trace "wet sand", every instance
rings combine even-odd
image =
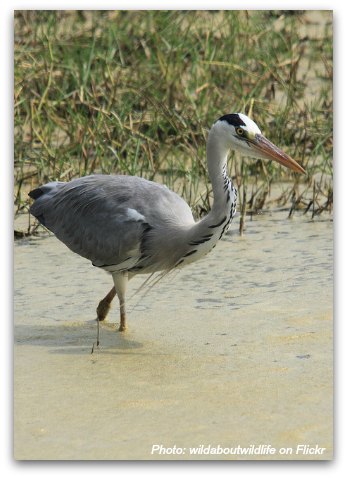
[[[129,330],[125,333],[117,333],[118,311],[116,299],[107,323],[101,325],[100,348],[93,354],[89,353],[96,338],[95,307],[112,285],[111,277],[91,266],[89,262],[72,253],[53,236],[15,242],[15,307],[14,450],[16,459],[177,460],[325,460],[333,458],[332,425],[333,419],[332,364],[333,360],[332,317],[333,290],[332,265],[333,229],[330,217],[310,222],[306,216],[286,220],[286,211],[248,219],[246,234],[241,239],[237,234],[237,224],[232,225],[232,232],[205,259],[166,277],[152,288],[146,288],[135,294],[145,278],[140,276],[129,283],[128,312]],[[213,454],[212,448],[234,448],[271,445],[276,451],[271,455],[264,447],[261,455],[237,452]],[[304,454],[298,445],[325,448],[321,454]],[[193,454],[190,449],[201,446],[201,454]],[[163,447],[152,454],[153,444]],[[279,449],[289,449],[283,455]]]

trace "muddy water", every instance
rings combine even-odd
[[[91,356],[90,351],[96,337],[95,312],[96,303],[112,286],[110,277],[69,251],[54,236],[15,242],[15,458],[20,459],[202,459],[206,460],[275,459],[299,460],[332,458],[332,300],[332,222],[330,217],[312,222],[305,217],[287,220],[285,211],[248,220],[246,235],[241,238],[235,233],[227,236],[210,255],[203,260],[165,278],[152,288],[146,288],[135,294],[144,279],[138,276],[129,284],[128,307],[129,332],[117,333],[118,311],[115,303],[108,322],[101,326],[101,347]],[[240,447],[270,445],[275,451],[271,455],[267,446],[260,454],[240,454]],[[318,451],[306,454],[298,445],[308,445]],[[158,445],[155,453],[151,454],[153,445]],[[201,445],[200,452],[192,452]]]

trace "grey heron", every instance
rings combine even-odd
[[[207,165],[213,192],[213,205],[208,214],[199,221],[194,220],[190,207],[181,197],[163,185],[136,176],[110,175],[91,175],[75,179],[69,182],[51,182],[31,191],[28,195],[35,200],[29,211],[47,228],[72,251],[91,261],[93,265],[111,273],[114,285],[110,291],[100,302],[97,308],[97,320],[104,320],[115,295],[119,297],[120,311],[120,331],[126,330],[126,314],[125,299],[128,280],[137,274],[144,274],[172,270],[196,261],[212,250],[228,229],[236,211],[237,191],[227,173],[227,161],[229,150],[233,149],[252,158],[273,160],[296,172],[305,173],[304,169],[293,159],[263,136],[255,122],[241,112],[222,116],[213,125],[208,134],[207,147]]]

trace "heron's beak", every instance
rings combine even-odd
[[[296,172],[307,173],[298,163],[279,148],[269,141],[267,138],[260,134],[256,134],[254,138],[251,142],[252,145],[255,150],[261,153],[262,156],[266,159],[274,160],[284,166]]]

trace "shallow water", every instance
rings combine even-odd
[[[332,459],[332,384],[333,224],[330,216],[313,222],[302,216],[286,220],[287,212],[277,212],[270,215],[258,216],[247,222],[246,235],[240,239],[235,223],[230,234],[203,260],[168,276],[151,288],[147,286],[136,293],[145,278],[140,276],[130,281],[128,295],[128,331],[122,334],[116,331],[118,312],[116,299],[107,323],[101,325],[99,349],[91,356],[91,348],[96,339],[95,309],[98,302],[112,286],[111,277],[91,266],[89,262],[72,253],[53,236],[15,242],[15,458],[20,459],[216,459],[228,460],[249,459]],[[211,447],[197,455],[189,450],[200,445],[227,448],[272,445],[275,454],[211,453]],[[300,444],[326,448],[321,454],[304,453],[296,448]],[[169,453],[174,446],[182,448],[182,454]],[[161,452],[151,453],[153,445],[162,445]],[[283,454],[279,453],[281,448],[289,449]]]

